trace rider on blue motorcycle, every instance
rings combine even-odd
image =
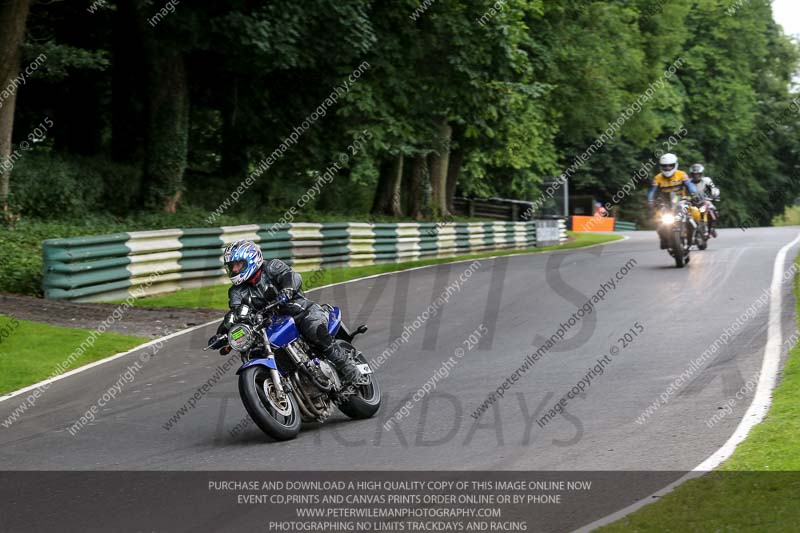
[[[222,343],[228,329],[232,324],[233,312],[250,297],[250,303],[257,310],[265,307],[275,301],[281,301],[278,312],[293,318],[298,329],[305,339],[315,346],[328,361],[334,365],[345,382],[353,382],[359,378],[360,374],[352,359],[341,350],[328,331],[328,313],[318,304],[306,298],[302,290],[302,278],[285,263],[277,258],[265,262],[260,247],[251,241],[241,240],[227,246],[224,252],[223,259],[228,276],[233,284],[228,293],[230,310],[226,315],[215,336],[209,339],[209,346],[215,348],[219,347],[218,343]]]

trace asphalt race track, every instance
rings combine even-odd
[[[752,390],[735,403],[730,414],[709,423],[728,399],[735,397],[760,370],[767,334],[768,305],[758,301],[770,286],[776,252],[797,236],[798,228],[724,230],[705,252],[693,252],[688,268],[676,269],[651,232],[630,233],[628,240],[593,248],[483,260],[439,313],[421,324],[377,370],[385,401],[376,419],[354,422],[338,413],[324,425],[308,424],[294,442],[274,443],[249,422],[238,396],[234,365],[170,426],[171,419],[227,359],[202,349],[215,324],[168,340],[88,425],[73,433],[67,430],[140,358],[137,352],[53,383],[34,406],[8,427],[0,427],[0,469],[5,470],[221,470],[266,471],[329,470],[690,471],[729,439],[751,401]],[[342,284],[310,293],[311,298],[340,305],[349,324],[367,323],[371,329],[356,344],[373,359],[471,265],[466,262],[420,269]],[[563,339],[551,346],[476,420],[472,415],[494,391],[606,284],[603,300],[561,332]],[[795,333],[794,299],[789,281],[783,287],[782,329],[784,342]],[[596,370],[581,394],[567,400],[563,414],[541,420],[607,354],[601,375]],[[0,402],[0,421],[6,420],[25,395]],[[717,340],[717,351],[700,366],[692,363]],[[406,403],[408,414],[386,429],[384,425]],[[789,268],[797,249],[790,249],[784,270]],[[682,385],[665,391],[683,373]],[[413,396],[428,381],[429,393]]]
[[[535,531],[567,531],[600,519],[668,485],[715,453],[731,436],[751,402],[764,355],[769,311],[768,292],[778,251],[797,237],[798,228],[724,230],[705,252],[693,252],[689,267],[678,270],[650,232],[629,233],[627,240],[591,248],[454,263],[365,279],[312,291],[315,300],[340,304],[350,325],[367,323],[371,329],[356,343],[376,365],[385,400],[379,414],[369,421],[352,421],[338,413],[324,424],[306,424],[296,441],[274,443],[250,422],[239,399],[235,372],[239,361],[201,350],[217,325],[207,325],[51,383],[34,405],[9,424],[10,418],[29,392],[0,401],[0,464],[4,477],[0,497],[9,504],[0,519],[0,530],[34,530],[57,522],[79,531],[104,530],[119,524],[156,531],[186,530],[218,523],[220,532],[264,524],[262,514],[250,512],[231,522],[239,507],[204,487],[215,479],[258,474],[316,479],[329,474],[379,480],[390,470],[395,479],[447,479],[448,473],[480,479],[557,478],[594,479],[593,492],[574,496],[569,505],[505,510],[503,516],[536,517]],[[782,359],[795,339],[791,262],[798,249],[793,247],[782,266]],[[291,507],[277,506],[266,513],[281,520],[297,519]],[[430,305],[449,291],[449,300],[434,313]],[[150,510],[142,523],[142,508]]]

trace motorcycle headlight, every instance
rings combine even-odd
[[[249,326],[242,324],[236,324],[228,331],[228,342],[232,349],[242,352],[247,351],[252,346],[254,339],[254,335],[253,331]]]
[[[675,219],[675,218],[673,214],[666,213],[661,216],[661,222],[666,225],[670,225],[674,223]]]

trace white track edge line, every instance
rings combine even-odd
[[[800,241],[800,233],[795,239],[781,248],[776,256],[773,267],[773,276],[770,287],[770,301],[767,337],[759,380],[753,400],[733,434],[720,448],[691,471],[662,489],[616,512],[575,530],[578,533],[587,533],[617,520],[645,506],[658,500],[688,480],[703,476],[729,458],[735,449],[747,436],[754,426],[762,421],[769,409],[772,399],[771,394],[774,389],[780,365],[782,334],[781,318],[782,302],[782,285],[783,267],[788,251]]]
[[[0,397],[0,402],[4,401],[24,393],[44,386],[103,364],[113,361],[117,359],[136,352],[153,345],[207,326],[218,322],[218,320],[217,320],[191,327],[150,341],[136,346],[127,351],[119,353],[79,367],[15,391],[6,394]]]

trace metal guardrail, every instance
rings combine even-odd
[[[512,221],[523,221],[523,215],[533,206],[533,202],[495,198],[483,199],[474,199],[457,197],[453,199],[453,207],[457,215]]]
[[[638,229],[636,223],[617,220],[615,220],[614,227],[614,231],[634,231]]]
[[[44,273],[43,284],[45,298],[81,301],[103,301],[124,299],[135,289],[138,296],[162,293],[180,289],[227,283],[222,262],[222,252],[226,244],[241,239],[251,239],[260,245],[266,258],[281,258],[299,271],[411,261],[421,258],[438,258],[483,251],[530,248],[536,246],[536,222],[420,223],[375,224],[359,223],[334,223],[326,224],[304,223],[273,225],[266,224],[197,229],[174,229],[48,240],[43,242]],[[548,240],[558,237],[561,243],[567,239],[561,220],[556,232],[549,231]]]

